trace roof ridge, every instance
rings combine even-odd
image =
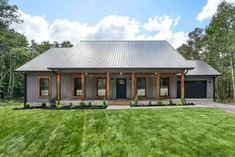
[[[100,40],[101,39],[94,40],[96,39],[92,40],[94,39],[90,40],[80,40],[80,42],[167,42],[167,40],[125,40],[119,39],[121,40],[112,39],[108,40],[104,39]]]

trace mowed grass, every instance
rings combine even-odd
[[[0,106],[0,156],[11,156],[15,157],[20,156],[26,157],[47,156],[85,156],[89,157],[96,156],[131,156],[135,157],[140,156],[202,156],[209,157],[216,156],[220,157],[231,156],[235,156],[235,118],[234,114],[214,109],[196,108],[158,109],[117,110],[70,110],[13,110],[15,105],[9,106]]]

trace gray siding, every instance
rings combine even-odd
[[[171,84],[170,92],[171,98],[177,98],[177,76],[171,76],[170,79],[170,86]]]
[[[49,100],[45,99],[38,98],[38,77],[41,76],[50,76],[51,78],[51,89],[52,97],[56,97],[56,76],[54,73],[50,72],[39,72],[35,73],[31,72],[32,73],[27,73],[27,103],[37,103],[46,102]],[[74,87],[73,86],[73,78],[76,76],[69,74],[62,74],[61,77],[61,98],[64,100],[69,100],[74,99],[73,96]],[[116,99],[116,79],[119,78],[126,78],[127,88],[127,99],[131,99],[131,84],[132,86],[131,79],[131,75],[125,75],[125,73],[122,77],[120,74],[111,74],[110,87],[110,93],[111,99]],[[96,82],[97,76],[93,75],[87,75],[86,78],[86,99],[97,99],[96,92]],[[146,79],[147,81],[147,89],[146,93],[148,99],[156,99],[157,92],[156,89],[156,79],[155,75],[147,75]],[[186,75],[185,80],[202,80],[207,81],[207,98],[213,98],[213,77],[211,76],[187,76]],[[171,76],[170,79],[170,92],[171,98],[176,98],[177,96],[177,76]],[[140,75],[136,77],[143,77]]]
[[[44,99],[38,98],[38,77],[41,76],[50,76],[51,78],[51,91],[52,97],[56,97],[56,75],[50,72],[51,73],[44,72],[41,72],[37,73],[27,73],[27,101],[25,102],[30,103],[36,103],[47,102],[48,100],[49,99]]]

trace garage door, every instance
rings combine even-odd
[[[207,81],[185,81],[185,98],[206,98],[206,93]],[[177,84],[177,98],[180,98],[180,81],[178,81]]]

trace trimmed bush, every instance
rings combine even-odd
[[[182,106],[183,105],[181,101],[179,101],[175,104],[178,106]]]
[[[86,106],[85,102],[82,101],[78,104],[81,106]]]
[[[163,105],[163,102],[162,101],[158,101],[157,104],[158,105]]]

